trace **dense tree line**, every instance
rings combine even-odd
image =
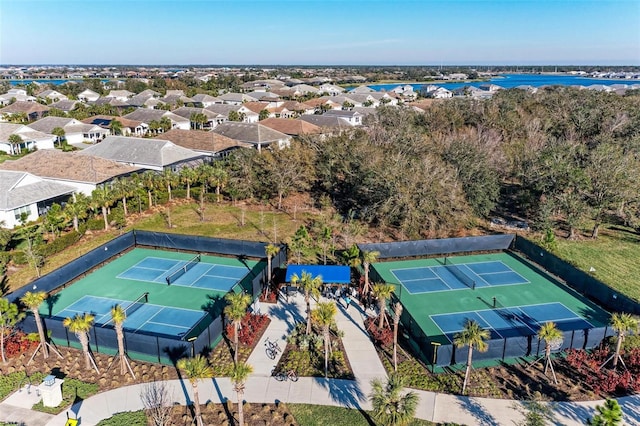
[[[113,210],[122,218],[132,211],[147,209],[159,199],[170,199],[175,190],[199,203],[202,212],[206,193],[210,199],[270,201],[274,207],[281,210],[284,198],[293,193],[308,193],[320,205],[333,207],[347,228],[357,222],[380,226],[403,238],[451,235],[497,213],[523,217],[541,231],[561,231],[569,238],[576,236],[579,229],[589,225],[595,238],[601,224],[618,223],[640,227],[640,95],[626,96],[568,88],[548,88],[533,94],[517,89],[503,90],[489,100],[456,99],[433,103],[424,113],[410,108],[381,107],[366,119],[366,126],[327,137],[309,136],[282,150],[238,150],[224,160],[197,169],[184,169],[179,174],[147,172],[99,189],[91,199],[68,203],[61,212],[55,207],[44,221],[44,229],[52,235],[73,223],[74,229],[88,214],[97,216],[108,228],[115,219],[106,220]],[[310,224],[315,239],[323,240],[327,223]],[[354,241],[350,236],[343,246],[348,248]],[[59,213],[67,220],[56,220]]]

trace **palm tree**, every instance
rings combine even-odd
[[[382,329],[384,325],[386,306],[386,302],[391,296],[394,291],[395,287],[390,284],[378,283],[374,283],[372,287],[372,291],[373,295],[377,298],[379,311],[379,319],[378,328]]]
[[[239,293],[231,293],[226,294],[225,299],[228,303],[224,309],[224,313],[227,319],[228,319],[232,322],[234,330],[234,361],[237,365],[238,360],[239,340],[239,331],[241,324],[241,322],[245,315],[249,304],[251,301],[251,297],[247,294],[243,292]]]
[[[403,308],[402,304],[398,301],[394,306],[394,318],[393,341],[393,355],[394,371],[397,371],[397,349],[398,331],[400,319],[402,314]]]
[[[127,199],[132,196],[135,190],[135,183],[132,179],[128,178],[121,178],[115,180],[113,185],[114,195],[121,199],[123,207],[124,218],[126,218],[128,214]]]
[[[9,135],[8,139],[7,140],[10,146],[10,151],[11,149],[10,155],[14,155],[18,154],[21,150],[20,149],[21,144],[23,143],[23,138],[19,135],[14,133],[14,134]]]
[[[89,204],[89,198],[85,195],[81,193],[75,193],[72,199],[65,205],[64,212],[68,220],[72,221],[73,227],[76,232],[79,232],[79,220],[87,217],[87,211]]]
[[[614,313],[611,318],[610,323],[611,327],[617,332],[617,337],[615,353],[605,361],[600,368],[604,367],[612,358],[613,360],[613,369],[617,368],[618,361],[622,359],[620,355],[622,347],[622,344],[625,338],[629,333],[633,333],[638,331],[639,323],[638,319],[627,313]]]
[[[325,379],[328,374],[328,364],[330,344],[330,327],[334,321],[337,310],[336,305],[332,302],[319,302],[316,308],[312,312],[312,318],[318,325],[322,327],[324,344],[324,359]]]
[[[272,280],[272,269],[271,264],[273,257],[277,255],[280,251],[280,247],[277,246],[272,244],[268,244],[265,248],[265,252],[267,257],[267,263],[268,261],[267,274],[268,274],[267,278],[268,284],[270,284]]]
[[[81,344],[85,359],[85,368],[90,370],[92,366],[99,373],[96,363],[91,354],[89,346],[89,332],[94,323],[95,316],[86,313],[83,315],[77,314],[72,318],[68,317],[63,320],[63,325],[71,332],[75,334]]]
[[[141,181],[148,194],[148,205],[149,209],[153,207],[153,202],[152,193],[156,186],[157,178],[157,173],[150,170],[148,170],[143,173],[140,176]]]
[[[193,390],[195,418],[198,426],[204,426],[200,406],[198,388],[198,380],[212,378],[214,373],[212,368],[207,359],[199,354],[192,358],[183,358],[178,361],[176,365],[178,369],[183,371],[189,380]]]
[[[238,407],[238,411],[239,425],[244,426],[244,416],[242,398],[243,393],[244,395],[245,383],[249,376],[253,371],[253,367],[245,363],[237,364],[234,366],[230,377],[233,384],[233,390],[237,393]]]
[[[191,200],[191,185],[198,180],[198,174],[196,170],[190,167],[183,167],[179,173],[179,178],[182,183],[186,185],[186,198]]]
[[[121,375],[125,375],[128,367],[130,372],[135,380],[135,375],[129,365],[127,360],[127,356],[125,352],[124,343],[124,335],[123,326],[124,322],[127,318],[125,310],[118,304],[113,307],[110,312],[116,333],[118,345],[118,350],[119,354]]]
[[[468,320],[465,324],[463,330],[454,336],[454,346],[459,347],[468,346],[468,351],[465,375],[462,390],[463,395],[465,392],[472,365],[473,348],[477,348],[481,352],[488,350],[488,345],[485,340],[489,339],[490,335],[489,331],[481,328],[481,326],[476,322],[472,320]]]
[[[595,407],[598,414],[587,420],[587,425],[594,426],[617,426],[623,424],[623,414],[622,409],[619,404],[615,399],[606,399],[604,405],[599,405]]]
[[[66,133],[64,129],[60,127],[56,127],[54,128],[53,128],[51,133],[56,136],[56,141],[58,145],[61,145],[65,137]]]
[[[311,308],[310,303],[311,297],[318,298],[320,295],[320,289],[322,285],[322,279],[320,276],[312,277],[311,273],[303,271],[300,278],[295,273],[291,280],[295,280],[303,291],[306,304],[307,322],[306,334],[309,335],[311,332]]]
[[[178,177],[175,172],[174,172],[169,168],[165,168],[162,173],[159,177],[159,179],[163,186],[167,189],[168,195],[168,200],[171,201],[172,199],[172,186],[175,186]]]
[[[370,265],[375,262],[380,254],[380,252],[376,251],[362,251],[362,262],[364,270],[364,276],[365,280],[364,284],[363,295],[367,295],[369,291],[369,273]]]
[[[115,118],[114,118],[110,121],[109,128],[110,130],[113,135],[121,135],[122,133],[123,127],[121,122]]]
[[[217,161],[211,169],[208,178],[208,184],[214,186],[216,191],[216,197],[218,204],[220,201],[220,192],[223,187],[227,184],[228,178],[228,173]]]
[[[108,214],[108,209],[113,203],[113,193],[109,187],[105,186],[100,187],[92,191],[91,198],[91,204],[93,209],[100,208],[103,217],[104,223],[104,229],[109,231]]]
[[[545,341],[545,356],[544,354],[545,361],[544,374],[546,375],[548,369],[550,366],[554,380],[557,385],[557,379],[553,367],[551,359],[551,352],[555,343],[562,340],[563,334],[561,330],[559,330],[554,322],[545,322],[540,328],[537,334],[539,339]]]
[[[400,375],[393,372],[385,384],[379,379],[375,379],[371,381],[372,391],[369,397],[373,407],[373,415],[379,424],[385,426],[400,426],[408,424],[414,417],[419,400],[418,395],[412,391],[402,394],[404,384]]]
[[[39,308],[47,297],[47,293],[42,291],[38,292],[33,292],[27,291],[20,300],[33,313],[39,335],[40,343],[36,350],[41,349],[43,354],[43,358],[46,359],[49,357],[48,346],[41,317],[39,313]]]

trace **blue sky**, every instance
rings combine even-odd
[[[345,64],[362,65],[487,64],[621,64],[640,65],[640,0],[562,0],[504,1],[470,0],[463,1],[341,0],[250,1],[246,0],[104,0],[0,0],[0,64],[274,64],[278,65]]]

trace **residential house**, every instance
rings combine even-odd
[[[53,101],[51,102],[57,102],[61,100],[68,100],[67,96],[55,90],[45,90],[41,92],[36,96],[40,99]]]
[[[191,128],[195,129],[202,125],[201,129],[210,129],[214,128],[221,122],[225,122],[225,117],[218,113],[208,110],[204,108],[188,107],[181,107],[172,111],[172,113],[181,116],[181,117],[189,119],[191,123]],[[194,114],[203,114],[207,119],[206,123],[200,124],[192,122],[192,118]]]
[[[275,107],[280,106],[283,102],[280,97],[280,96],[274,93],[270,92],[251,92],[246,95],[254,98],[258,102],[267,102],[270,107]]]
[[[34,221],[47,212],[50,206],[55,203],[61,204],[65,202],[74,191],[73,186],[47,181],[29,173],[5,170],[0,170],[0,220],[6,228],[12,229],[22,223],[22,217],[26,218],[26,222]]]
[[[268,118],[259,122],[263,125],[277,131],[293,137],[298,137],[303,135],[316,134],[322,133],[322,129],[314,124],[302,120],[287,118]]]
[[[361,85],[348,90],[348,93],[357,93],[362,94],[369,93],[373,93],[377,92],[373,89],[367,86],[363,85]]]
[[[318,88],[305,84],[298,84],[290,87],[295,96],[305,96],[309,94],[314,94],[312,95],[318,94],[319,91]]]
[[[225,122],[216,127],[213,132],[241,142],[250,144],[256,147],[260,152],[262,148],[273,146],[280,149],[289,146],[292,138],[288,135],[282,133],[257,123]]]
[[[10,154],[17,154],[26,149],[30,150],[37,149],[53,149],[56,138],[53,134],[47,134],[36,130],[26,125],[21,124],[7,123],[0,122],[0,150]],[[10,135],[15,134],[21,138],[22,142],[16,145],[9,142]]]
[[[118,117],[106,115],[98,115],[81,120],[84,124],[90,124],[99,126],[103,129],[111,131],[111,123],[114,119],[120,123],[122,136],[143,136],[149,127],[139,121],[127,119],[122,117]]]
[[[254,102],[259,99],[249,96],[245,94],[229,92],[224,94],[218,97],[226,104],[231,105],[241,105],[245,102]]]
[[[26,90],[22,89],[11,89],[6,93],[0,95],[0,106],[5,106],[17,101],[28,102],[35,102],[38,100],[33,96],[27,95]]]
[[[77,105],[78,105],[79,101],[71,100],[66,99],[68,100],[61,100],[57,102],[52,103],[49,107],[57,109],[66,113],[68,113],[74,110]]]
[[[453,93],[449,90],[445,88],[435,85],[428,85],[422,88],[421,92],[424,96],[428,98],[439,99],[444,99],[453,97]]]
[[[119,136],[109,136],[100,143],[78,152],[82,155],[95,156],[138,168],[160,171],[167,169],[177,171],[184,167],[192,167],[202,164],[205,157],[203,154],[178,146],[168,140],[140,138]]]
[[[353,127],[346,119],[338,116],[324,115],[317,115],[304,115],[298,118],[298,119],[315,125],[323,129],[323,133],[332,133],[338,131],[338,132],[343,130],[352,129]]]
[[[254,112],[248,108],[243,105],[215,104],[204,109],[220,114],[224,118],[223,122],[229,120],[229,115],[233,112],[235,112],[242,122],[249,123],[255,123],[259,121],[259,114]]]
[[[258,114],[258,115],[264,110],[268,111],[269,113],[269,117],[271,117],[275,116],[275,112],[274,114],[273,109],[269,102],[262,102],[257,101],[253,102],[244,102],[243,107],[247,108],[253,112]]]
[[[136,94],[127,90],[111,90],[108,95],[105,96],[105,98],[110,99],[115,99],[122,102],[127,103],[129,99],[133,97]]]
[[[148,130],[152,123],[159,123],[163,118],[167,118],[171,123],[171,128],[178,128],[186,130],[190,129],[191,124],[189,119],[180,116],[168,111],[141,108],[123,116],[124,118],[141,122]]]
[[[241,148],[252,148],[253,145],[229,138],[223,135],[210,131],[172,129],[158,136],[160,138],[170,141],[176,145],[183,147],[216,159],[225,157],[234,150]]]
[[[336,117],[342,118],[349,122],[353,126],[358,126],[362,124],[363,114],[356,111],[350,110],[329,110],[324,113],[323,116]]]
[[[102,158],[88,155],[82,155],[78,152],[63,152],[55,149],[37,151],[19,159],[11,161],[6,161],[0,165],[0,170],[9,170],[29,173],[46,181],[67,185],[73,187],[75,192],[84,194],[88,196],[99,186],[111,183],[114,179],[128,176],[139,171],[141,169]]]
[[[205,108],[212,105],[217,104],[222,104],[225,102],[221,99],[207,94],[195,94],[191,99],[193,102],[195,107],[200,107]]]
[[[82,101],[83,102],[92,102],[96,101],[100,98],[100,94],[97,93],[89,89],[87,89],[77,95],[78,100]]]
[[[325,83],[319,86],[318,91],[319,94],[325,94],[331,96],[338,96],[346,91],[345,90],[345,89],[339,86],[334,85]]]
[[[36,102],[18,101],[0,109],[0,121],[10,121],[12,116],[24,116],[29,121],[34,121],[43,117],[46,115],[50,108],[44,105],[42,105]]]
[[[111,133],[98,125],[86,124],[78,120],[72,118],[56,117],[46,117],[29,124],[29,127],[38,131],[48,134],[53,134],[54,128],[60,128],[65,131],[65,140],[72,145],[76,145],[88,142],[93,143],[99,142]]]
[[[316,109],[315,106],[311,105],[306,102],[300,102],[291,100],[293,101],[284,101],[281,107],[291,112],[294,112],[296,116],[307,114],[314,114]]]

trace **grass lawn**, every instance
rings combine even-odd
[[[313,405],[307,404],[287,404],[287,407],[293,415],[300,426],[315,426],[334,425],[339,426],[343,425],[348,426],[368,426],[375,423],[371,420],[370,413],[363,410],[349,409],[341,407]],[[419,419],[415,419],[408,425],[413,426],[425,426],[434,425],[434,423]]]
[[[298,213],[295,221],[287,212],[275,211],[269,207],[253,206],[245,207],[211,203],[206,205],[205,221],[201,221],[195,209],[196,203],[186,203],[170,206],[172,229],[167,226],[166,213],[156,213],[138,220],[133,226],[129,226],[123,230],[95,231],[86,235],[74,246],[47,259],[42,271],[43,275],[64,265],[106,242],[132,229],[214,237],[255,241],[286,241],[306,219],[310,217],[310,213]],[[35,270],[31,267],[25,266],[9,274],[9,286],[12,291],[36,279]]]
[[[640,235],[629,229],[618,227],[602,227],[597,240],[586,239],[575,241],[570,241],[557,237],[557,248],[554,253],[584,271],[589,271],[592,266],[595,270],[594,276],[618,291],[640,301],[640,262],[636,261],[640,258]]]

